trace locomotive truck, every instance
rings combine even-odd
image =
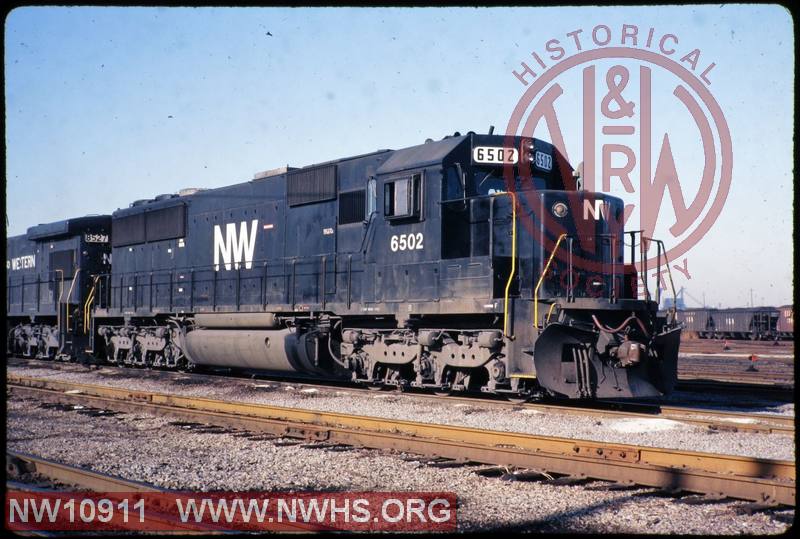
[[[549,395],[570,398],[650,397],[670,393],[676,381],[680,324],[671,316],[660,316],[646,284],[647,270],[637,273],[655,246],[661,256],[662,243],[625,229],[621,199],[581,189],[580,178],[553,145],[537,139],[468,132],[398,150],[382,150],[298,168],[284,167],[256,174],[254,179],[215,189],[191,189],[138,201],[108,216],[77,219],[31,228],[26,236],[8,239],[9,251],[18,257],[36,250],[36,266],[9,265],[9,342],[13,351],[27,355],[72,359],[84,354],[116,365],[187,369],[206,367],[348,379],[373,387],[425,388],[439,392],[480,391],[524,399]],[[52,237],[38,234],[40,227],[56,229],[72,254],[69,263],[42,258]],[[86,236],[108,233],[107,243],[87,243]],[[30,287],[39,286],[34,305]]]

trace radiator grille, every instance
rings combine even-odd
[[[363,222],[365,218],[366,190],[360,190],[339,193],[339,225],[359,222]]]
[[[147,241],[156,241],[184,237],[185,233],[185,205],[171,207],[157,210],[146,213],[146,237]]]
[[[140,213],[119,218],[113,220],[112,229],[112,246],[117,247],[145,242],[145,213]]]
[[[287,176],[287,204],[293,206],[336,199],[336,165],[329,165],[289,172]]]

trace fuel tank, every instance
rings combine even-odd
[[[320,374],[326,372],[316,365],[318,342],[307,333],[299,334],[292,328],[270,330],[244,329],[198,329],[186,333],[184,349],[189,359],[197,365],[268,371],[310,374]]]
[[[199,327],[217,329],[221,328],[232,329],[241,329],[245,328],[256,329],[273,329],[279,327],[274,313],[197,313],[194,317],[195,324]]]

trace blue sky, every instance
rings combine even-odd
[[[618,40],[623,23],[677,35],[681,54],[699,47],[702,65],[714,61],[710,90],[726,116],[733,142],[734,162],[732,187],[725,207],[714,227],[687,255],[691,279],[675,274],[678,286],[685,286],[694,297],[725,306],[747,305],[752,287],[756,303],[784,304],[792,301],[793,96],[794,44],[791,15],[782,7],[759,5],[588,8],[284,9],[258,8],[17,8],[7,16],[5,30],[5,72],[8,234],[20,234],[32,225],[78,215],[110,212],[135,200],[190,187],[215,187],[250,179],[255,172],[288,164],[300,166],[381,148],[399,148],[460,131],[484,131],[492,124],[503,130],[525,88],[511,73],[553,37],[568,45],[567,33],[580,28],[586,37],[597,24],[607,24]],[[684,118],[667,108],[655,110],[653,124],[669,132],[682,180],[701,161]],[[558,110],[572,162],[582,161],[577,107]],[[566,89],[580,81],[572,71],[558,80]]]

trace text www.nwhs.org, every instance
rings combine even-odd
[[[324,493],[274,493],[258,492],[236,493],[101,493],[8,491],[6,498],[6,528],[14,530],[69,531],[94,530],[156,530],[160,531],[201,530],[263,530],[444,531],[456,530],[457,499],[454,493],[408,492],[398,493],[346,492]]]

